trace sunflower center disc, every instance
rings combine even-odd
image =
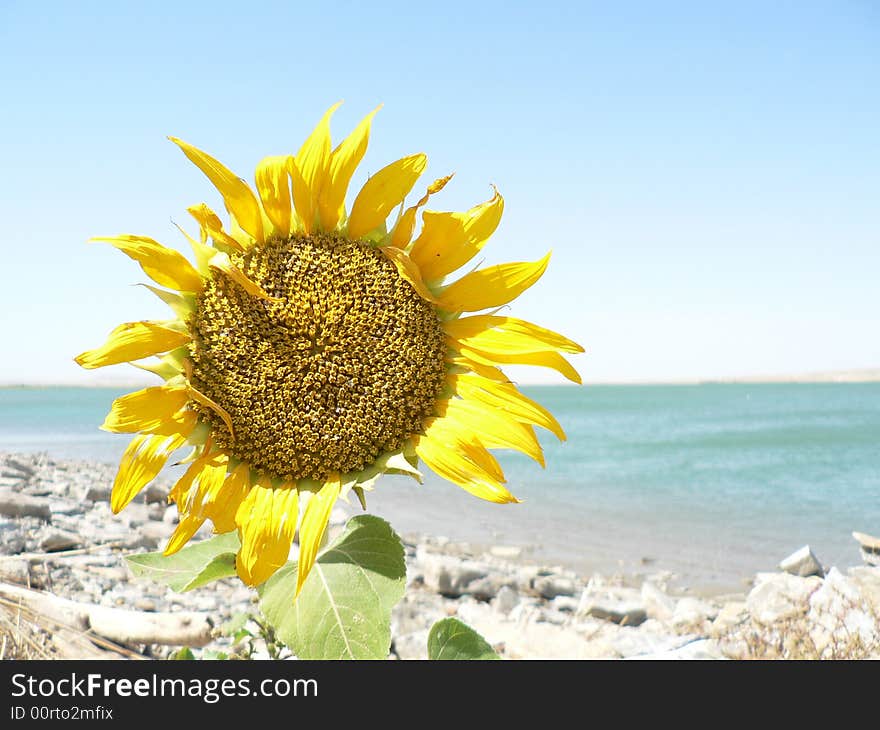
[[[445,378],[445,343],[441,325],[431,304],[420,298],[382,253],[364,243],[327,233],[258,245],[234,261],[246,275],[279,303],[251,296],[222,273],[214,273],[199,296],[192,326],[194,346],[192,384],[230,414],[235,439],[215,410],[193,402],[203,419],[210,422],[216,444],[274,477],[324,479],[332,472],[348,473],[369,466],[381,453],[398,449],[407,437],[422,430],[421,420],[431,415]]]

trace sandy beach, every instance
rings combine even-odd
[[[708,659],[759,657],[801,652],[804,657],[879,656],[880,568],[867,565],[823,566],[811,562],[815,556],[803,555],[785,570],[760,573],[730,593],[679,584],[676,574],[644,564],[637,571],[578,571],[565,564],[545,561],[539,547],[515,543],[501,535],[482,543],[462,543],[443,535],[401,530],[407,557],[407,592],[394,611],[389,659],[424,659],[428,629],[436,620],[453,614],[482,633],[503,658],[685,658]],[[165,658],[187,646],[198,656],[237,655],[257,659],[271,656],[256,638],[243,649],[222,628],[242,613],[259,618],[254,592],[231,578],[182,594],[131,575],[123,556],[160,548],[175,527],[176,509],[165,504],[166,484],[154,484],[119,515],[112,514],[107,503],[115,467],[93,462],[58,461],[41,454],[0,454],[0,598],[3,608],[3,657],[90,657]],[[344,505],[334,511],[330,530],[337,533],[357,508]]]

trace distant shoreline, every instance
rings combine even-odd
[[[601,380],[585,383],[585,385],[692,385],[725,384],[787,384],[858,383],[880,382],[880,369],[869,369],[817,372],[798,374],[778,374],[743,376],[642,380]]]
[[[587,380],[583,386],[664,386],[687,385],[744,384],[788,384],[861,383],[880,382],[880,368],[817,372],[797,374],[779,374],[721,377],[704,377],[660,379],[606,380]],[[115,389],[142,388],[157,384],[153,381],[122,381],[117,382],[43,383],[0,383],[0,389],[14,389],[79,388],[96,388]],[[555,387],[560,386],[577,387],[570,383],[531,383],[523,382],[518,384],[525,387]]]

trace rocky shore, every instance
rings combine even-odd
[[[782,561],[778,572],[758,574],[743,593],[703,596],[673,589],[675,575],[659,572],[643,576],[576,574],[562,567],[530,563],[521,547],[509,545],[478,547],[423,535],[404,535],[407,558],[407,592],[393,612],[391,659],[424,659],[428,632],[435,620],[454,615],[481,633],[504,658],[612,659],[880,658],[880,571],[869,535],[859,537],[865,564],[846,568],[823,566],[806,546]],[[165,503],[168,484],[153,485],[119,515],[112,515],[108,499],[116,467],[102,464],[54,460],[43,454],[0,454],[0,658],[167,658],[188,646],[196,657],[233,656],[252,659],[285,656],[259,622],[255,593],[234,579],[224,579],[187,593],[176,593],[161,585],[131,576],[123,556],[160,548],[174,529],[177,509]],[[343,506],[334,510],[330,529],[338,531],[353,512]]]

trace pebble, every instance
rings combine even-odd
[[[621,584],[618,576],[579,576],[559,566],[534,565],[523,558],[531,551],[517,546],[498,545],[481,548],[439,537],[412,535],[405,540],[408,591],[392,612],[393,659],[425,658],[429,629],[440,618],[457,615],[476,630],[506,658],[591,658],[718,659],[754,652],[754,634],[800,618],[812,621],[812,638],[830,653],[838,636],[858,636],[868,646],[867,655],[880,659],[880,637],[867,617],[880,615],[880,567],[865,566],[802,577],[812,567],[805,550],[780,561],[796,574],[781,572],[756,576],[750,592],[714,599],[668,592],[672,574],[657,572],[638,581],[640,588]],[[206,611],[218,627],[240,614],[258,615],[254,592],[234,579],[223,579],[181,595],[148,580],[133,577],[123,557],[132,553],[157,550],[173,532],[178,521],[177,506],[167,504],[168,482],[152,485],[117,516],[108,508],[116,466],[83,462],[56,462],[45,455],[0,454],[0,581],[44,588],[72,600],[149,612]],[[229,651],[231,639],[221,636],[205,649]],[[207,521],[195,539],[211,536],[211,526]],[[339,528],[346,516],[340,507],[332,519]],[[860,534],[862,548],[874,549],[873,539]],[[835,611],[842,615],[842,624],[835,624]]]

